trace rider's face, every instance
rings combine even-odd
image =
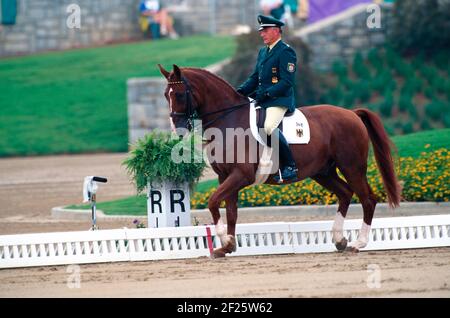
[[[267,27],[260,31],[259,32],[259,33],[262,38],[264,42],[264,44],[269,45],[273,44],[276,40],[278,40],[281,34],[280,33],[280,29],[276,27]]]

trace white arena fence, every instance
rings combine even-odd
[[[10,235],[0,236],[0,268],[10,268],[38,266],[133,261],[139,261],[209,257],[212,249],[221,246],[220,241],[216,236],[214,226],[191,226],[189,227],[137,229],[125,229],[74,232]],[[314,222],[286,222],[243,224],[237,225],[236,233],[237,251],[229,256],[332,252],[337,251],[332,241],[332,221],[316,221]],[[373,219],[369,243],[362,251],[435,247],[450,246],[450,215],[432,215],[426,216],[383,218]],[[362,220],[345,220],[344,233],[350,242],[356,240]]]

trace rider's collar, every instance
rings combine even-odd
[[[281,36],[279,39],[272,44],[267,47],[269,47],[269,51],[273,49],[280,40],[281,42]]]

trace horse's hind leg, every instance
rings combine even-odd
[[[335,193],[338,198],[339,204],[332,229],[333,238],[336,247],[339,251],[343,251],[347,246],[347,240],[343,234],[343,228],[344,220],[346,216],[351,200],[353,193],[353,191],[348,184],[337,175],[336,170],[327,175],[318,175],[313,177],[313,179],[325,188],[334,193]]]
[[[367,165],[354,168],[342,168],[341,170],[350,186],[355,192],[359,198],[362,205],[364,214],[363,219],[363,223],[360,231],[357,240],[350,243],[348,249],[356,252],[367,245],[371,228],[371,224],[377,202],[377,198],[372,191],[367,181],[366,173]]]

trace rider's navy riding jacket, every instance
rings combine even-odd
[[[267,97],[259,104],[265,108],[276,106],[282,106],[288,108],[291,112],[295,110],[294,84],[295,80],[296,64],[297,60],[295,51],[287,44],[280,40],[269,52],[268,46],[260,49],[255,69],[250,76],[238,89],[244,96],[252,96],[259,88]]]

